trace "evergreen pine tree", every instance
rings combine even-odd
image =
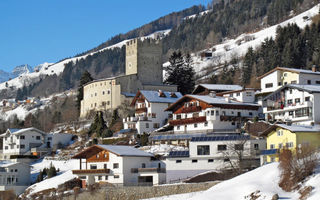
[[[87,71],[85,71],[82,75],[80,79],[79,87],[78,88],[77,102],[76,106],[77,104],[77,109],[80,110],[81,104],[81,100],[83,100],[83,86],[87,83],[92,81],[94,79],[90,76],[92,75]]]

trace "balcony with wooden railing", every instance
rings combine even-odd
[[[201,116],[203,117],[197,117],[191,118],[181,119],[173,120],[169,121],[170,125],[173,126],[188,124],[201,123],[206,122],[206,116]]]
[[[181,111],[181,113],[190,113],[195,112],[199,112],[203,109],[199,106],[191,106],[189,107],[183,107]]]
[[[84,169],[82,170],[72,170],[72,173],[75,174],[108,174],[110,173],[110,169]]]
[[[164,168],[131,168],[131,173],[135,173],[146,172],[151,172],[162,173],[166,173],[166,169]]]
[[[142,113],[146,113],[147,111],[147,107],[143,107],[141,108],[137,108],[135,109],[135,113],[139,114]]]

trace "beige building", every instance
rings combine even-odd
[[[114,109],[123,103],[130,103],[138,90],[153,90],[176,91],[178,87],[170,85],[163,85],[163,72],[161,59],[162,57],[162,49],[160,41],[147,39],[143,41],[139,39],[134,39],[126,43],[126,64],[125,75],[92,81],[84,86],[84,96],[81,104],[80,117],[85,117],[92,110],[97,111],[101,111],[109,109]]]

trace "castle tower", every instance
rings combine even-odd
[[[143,42],[139,39],[134,39],[126,43],[126,75],[137,74],[139,80],[144,84],[163,84],[162,55],[162,46],[160,41],[156,40],[146,39]]]

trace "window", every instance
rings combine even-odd
[[[98,153],[96,156],[96,158],[99,158],[100,157]]]
[[[95,93],[95,96],[97,96],[97,93]]]
[[[52,137],[48,137],[48,141],[52,140]]]
[[[119,168],[119,163],[114,163],[113,165],[113,169],[115,169]]]
[[[283,148],[283,144],[281,143],[279,143],[278,146],[279,149],[282,149]]]
[[[23,136],[22,134],[20,137],[21,140],[24,140],[25,138],[24,134]]]
[[[198,126],[198,124],[194,124],[194,128],[197,128]]]
[[[118,179],[119,177],[119,175],[114,175],[114,179]]]
[[[292,89],[291,90],[290,88],[289,93],[292,94]]]
[[[154,123],[153,126],[153,128],[159,128],[160,126],[160,124],[158,123]]]
[[[40,136],[36,136],[36,140],[40,140],[42,138]]]
[[[90,165],[90,169],[97,169],[97,165]]]
[[[296,98],[295,101],[296,105],[298,103],[300,103],[300,98]]]
[[[293,116],[293,111],[289,111],[289,116]]]
[[[246,96],[252,96],[252,93],[250,92],[246,92]]]
[[[277,136],[282,136],[283,134],[282,130],[278,130],[277,132]]]
[[[283,76],[286,77],[287,77],[287,73],[284,73]]]
[[[214,159],[208,159],[208,163],[214,162]]]
[[[199,161],[195,159],[191,161],[193,162],[191,163],[197,163]]]
[[[311,80],[307,80],[307,84],[311,84]]]
[[[108,89],[107,94],[110,94],[110,90],[109,91]]]
[[[180,126],[177,126],[177,130],[180,130]]]
[[[205,128],[206,126],[207,128],[208,124],[207,120],[204,124]]]
[[[273,87],[273,83],[267,83],[266,85],[265,83],[265,88],[272,88]]]
[[[144,163],[142,163],[142,168],[146,168],[146,164]]]
[[[249,116],[252,116],[254,114],[251,112],[249,112]]]
[[[316,84],[320,84],[320,81],[315,81]]]
[[[270,144],[270,149],[275,149],[275,145],[274,144]]]
[[[214,116],[214,110],[211,110],[211,116]]]
[[[156,118],[156,113],[152,113],[152,118]],[[150,105],[150,104],[149,103],[149,105]]]
[[[5,146],[6,151],[8,148],[8,146]]]
[[[218,151],[223,151],[227,150],[227,146],[225,145],[218,145],[217,149],[218,147]]]
[[[104,164],[104,169],[107,169],[107,164]]]
[[[239,91],[237,94],[236,92],[236,96],[240,96],[240,95]]]
[[[181,119],[181,115],[179,114],[177,114],[176,117],[176,119]]]
[[[25,147],[24,143],[23,145],[22,143],[20,146],[21,149],[24,149]]]
[[[293,142],[287,142],[286,145],[287,148],[289,148],[293,147]]]
[[[176,163],[182,163],[182,160],[176,160]]]
[[[102,95],[105,95],[105,91],[102,91]]]
[[[217,109],[216,114],[216,116],[219,116],[219,111]]]
[[[106,174],[105,179],[106,180],[108,180],[108,176]]]
[[[244,145],[242,144],[235,144],[234,146],[235,150],[240,151],[242,151],[244,149]]]
[[[231,92],[230,97],[233,97],[233,93],[232,94]]]
[[[259,150],[259,144],[254,144],[254,150]]]
[[[290,106],[291,105],[293,101],[291,100],[293,99],[288,99],[287,102]]]
[[[295,81],[291,81],[291,84],[297,84],[297,83],[296,79]]]
[[[149,128],[149,123],[146,123],[146,128]]]
[[[210,153],[210,149],[209,145],[198,145],[197,148],[197,155],[209,155]]]
[[[235,123],[236,122],[231,122],[231,126],[232,124],[234,127]]]
[[[102,176],[98,176],[98,180],[102,180]]]
[[[307,102],[310,101],[310,97],[305,97],[305,101]]]
[[[224,161],[225,162],[229,162],[231,160],[229,158],[225,158]]]

